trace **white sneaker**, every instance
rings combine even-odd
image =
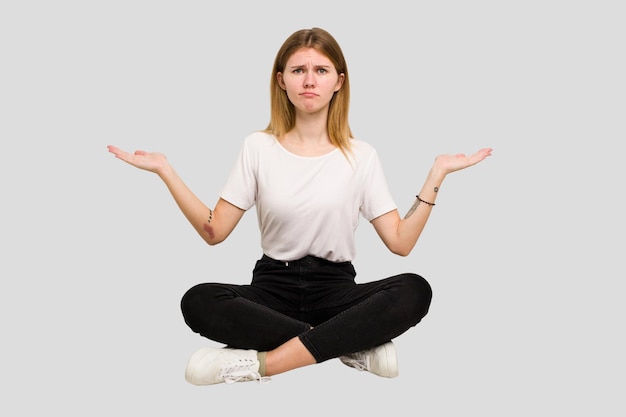
[[[256,380],[263,383],[269,382],[271,378],[267,377],[262,377],[258,372],[260,364],[257,358],[257,351],[253,350],[242,350],[226,348],[211,348],[207,347],[198,350],[191,357],[186,367],[185,378],[187,382],[196,385],[208,385],[220,383],[231,383]]]
[[[391,341],[371,349],[362,351],[339,357],[341,362],[360,371],[367,371],[382,377],[393,378],[399,375],[397,359],[395,348]]]

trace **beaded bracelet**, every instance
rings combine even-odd
[[[422,203],[424,203],[432,207],[435,206],[435,203],[428,202],[422,199],[421,199],[419,195],[416,195],[416,198]]]

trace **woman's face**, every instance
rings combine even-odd
[[[327,110],[334,93],[341,88],[344,78],[344,74],[337,74],[337,70],[327,57],[315,49],[306,47],[298,50],[288,59],[283,73],[279,72],[277,75],[278,83],[286,92],[290,101],[295,107],[297,111],[312,113]]]

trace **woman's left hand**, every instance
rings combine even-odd
[[[440,155],[435,158],[435,167],[447,174],[453,172],[475,165],[491,155],[492,148],[483,148],[469,156],[461,153],[452,155],[446,154]]]

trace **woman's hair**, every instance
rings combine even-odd
[[[344,78],[342,86],[334,95],[330,102],[327,126],[330,141],[344,153],[350,150],[350,141],[352,134],[348,121],[350,89],[347,65],[342,50],[337,42],[329,32],[319,28],[297,30],[284,42],[276,56],[271,76],[270,88],[271,106],[271,118],[265,132],[281,137],[293,128],[295,124],[295,108],[278,82],[276,74],[284,72],[288,59],[301,48],[310,47],[325,55],[332,63],[336,69],[338,74],[344,73]]]

